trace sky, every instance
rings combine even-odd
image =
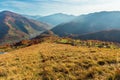
[[[78,15],[91,13],[95,12],[106,11],[120,11],[120,0],[0,0],[0,11],[7,10],[22,14],[33,15],[42,15],[42,16],[58,13],[63,13],[73,15]]]

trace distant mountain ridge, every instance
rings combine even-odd
[[[27,15],[23,14],[23,16],[27,18],[36,20],[41,17],[43,16],[37,15]]]
[[[62,13],[58,13],[54,14],[46,16],[41,17],[36,20],[47,23],[52,25],[55,26],[62,23],[68,22],[76,18],[76,16],[64,14]]]
[[[42,23],[39,22],[31,19],[28,19],[16,13],[8,11],[2,11],[4,12],[0,12],[0,43],[9,42],[17,41],[25,38],[29,38],[35,36],[48,29],[49,27],[49,25]]]
[[[114,29],[120,29],[120,21],[119,23],[120,19],[120,12],[101,12],[97,13],[92,13],[87,15],[83,15],[78,17],[72,21],[71,21],[67,23],[61,24],[57,26],[53,29],[52,30],[52,31],[61,36],[63,35],[64,37],[64,34],[80,34],[78,35],[82,34],[94,32],[105,30]]]
[[[110,38],[107,38],[108,37],[107,36],[103,36],[107,34],[108,36],[109,37],[110,35],[111,37],[112,35],[111,42],[112,41],[119,41],[119,38],[117,38],[119,34],[120,26],[120,11],[111,11],[109,12],[103,11],[101,12],[91,13],[86,15],[82,15],[69,22],[62,24],[59,25],[52,29],[50,30],[52,31],[57,35],[64,37],[67,36],[74,36],[80,39],[91,39],[106,40],[110,41]],[[115,31],[115,30],[118,30],[116,34]],[[100,35],[101,33],[101,37],[99,38],[98,38]],[[114,38],[116,39],[112,39],[112,38]],[[92,33],[94,34],[91,34]]]

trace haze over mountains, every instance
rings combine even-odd
[[[99,35],[100,34],[105,35],[110,34],[108,35],[113,37],[112,38],[118,39],[119,38],[114,38],[116,37],[120,37],[117,34],[119,33],[115,33],[114,35],[114,31],[117,29],[118,31],[116,32],[119,32],[120,26],[120,12],[118,11],[114,11],[108,12],[102,11],[104,12],[99,12],[93,13],[86,15],[82,15],[71,21],[67,23],[61,24],[52,29],[53,32],[58,35],[63,37],[64,36],[69,36],[71,35],[76,37],[79,36],[81,37],[78,39],[82,39],[80,38],[84,39],[83,37],[84,37],[84,34],[86,34],[85,37],[86,35],[85,39],[94,39],[103,40],[108,40],[108,39],[109,38],[109,41],[110,41],[111,38],[109,37],[107,38],[104,38],[108,36],[103,36],[99,37],[101,36]],[[89,34],[94,33],[94,37],[92,34],[92,37],[90,37],[91,35],[88,34],[91,33]],[[107,30],[112,30],[110,31],[106,31]],[[112,41],[117,41],[115,40],[111,40]],[[100,32],[99,34],[98,33],[95,32]],[[103,33],[104,31],[106,32],[104,33]],[[81,34],[82,36],[80,36]],[[99,38],[97,38],[98,36]]]
[[[43,16],[37,15],[25,15],[23,14],[24,17],[36,20],[41,17]]]
[[[55,14],[43,17],[39,16],[28,16],[24,17],[21,15],[17,14],[13,12],[7,11],[2,11],[4,12],[0,12],[0,25],[1,23],[0,30],[0,42],[2,43],[7,42],[11,42],[21,40],[27,38],[35,37],[41,33],[47,30],[51,29],[52,32],[57,35],[63,37],[70,37],[79,39],[83,39],[87,40],[91,39],[109,41],[120,42],[119,36],[120,30],[120,12],[118,11],[104,12],[106,11],[101,12],[91,13],[86,15],[82,15],[77,17],[72,15],[68,15],[60,13],[59,14]],[[49,25],[47,24],[51,24],[54,25],[55,27]],[[56,24],[58,26],[55,26]],[[32,19],[29,18],[31,17]],[[35,20],[37,19],[38,21]],[[102,36],[103,35],[105,36]],[[111,37],[108,37],[109,36]]]
[[[57,13],[55,14],[54,14],[46,16],[35,16],[25,15],[25,17],[31,18],[39,21],[42,22],[46,23],[53,26],[53,27],[62,23],[68,22],[76,18],[77,17],[73,15],[69,15],[61,13]]]
[[[2,11],[4,12],[0,12],[0,43],[8,42],[12,42],[21,40],[25,38],[29,38],[35,36],[48,29],[49,27],[50,26],[44,23],[39,22],[31,19],[28,19],[18,14],[8,11]]]

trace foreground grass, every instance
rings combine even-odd
[[[65,44],[46,43],[43,43],[35,45],[29,47],[23,48],[13,51],[10,52],[6,54],[1,54],[0,57],[0,80],[120,80],[119,69],[120,59],[116,59],[120,57],[120,49],[101,48],[93,47],[77,46],[73,46]]]

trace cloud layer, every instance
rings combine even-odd
[[[120,10],[120,4],[119,6],[120,0],[2,0],[4,1],[0,1],[0,11],[5,10],[9,10],[20,13],[24,14],[37,15],[46,15],[56,13],[64,13],[77,15],[89,13],[101,11],[111,11],[115,10],[116,11]]]

